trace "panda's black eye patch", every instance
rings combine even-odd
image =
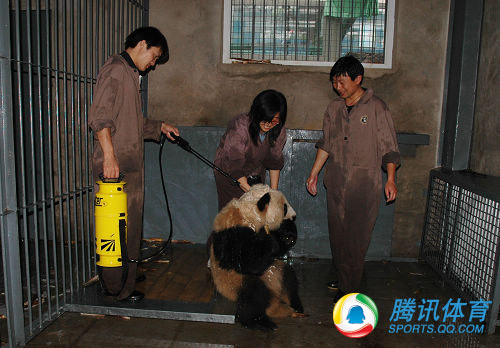
[[[269,203],[271,198],[270,194],[268,193],[267,193],[261,197],[257,203],[257,204],[259,211],[264,211],[264,210]]]
[[[287,214],[288,208],[286,202],[284,205],[284,216],[288,215]]]

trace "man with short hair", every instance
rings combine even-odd
[[[328,284],[329,289],[338,289],[334,300],[336,303],[345,293],[359,292],[365,257],[378,213],[382,186],[381,167],[387,171],[388,180],[385,186],[385,192],[387,203],[396,199],[397,190],[395,182],[396,167],[401,163],[394,126],[390,112],[385,103],[373,94],[373,90],[361,87],[364,71],[362,64],[354,56],[347,56],[339,59],[331,69],[330,78],[334,89],[339,96],[328,105],[323,122],[323,138],[318,142],[316,158],[307,181],[307,190],[313,195],[317,194],[318,174],[329,157],[324,179],[324,184],[327,190],[328,223],[331,252],[338,279]]]
[[[93,131],[96,139],[93,154],[93,170],[94,182],[98,181],[100,172],[106,178],[118,178],[120,173],[125,175],[128,213],[127,230],[127,251],[129,259],[138,260],[139,254],[142,226],[144,191],[144,138],[160,141],[161,133],[165,133],[169,139],[173,140],[171,133],[179,135],[178,129],[161,121],[143,117],[140,90],[141,76],[154,69],[156,65],[165,63],[169,57],[168,47],[166,39],[160,31],[153,27],[141,27],[132,32],[125,40],[125,50],[119,55],[113,55],[105,63],[99,71],[88,121],[89,126]],[[134,302],[142,299],[145,295],[135,290],[137,263],[130,262],[121,267],[103,267],[101,283],[107,295],[115,296],[119,300],[127,300]]]

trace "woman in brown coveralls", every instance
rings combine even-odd
[[[162,132],[173,141],[170,132],[180,135],[176,128],[157,120],[143,118],[140,91],[140,77],[157,64],[164,64],[168,59],[168,46],[165,38],[158,29],[151,27],[144,27],[136,30],[127,37],[125,44],[125,51],[118,55],[111,56],[100,69],[88,120],[89,126],[93,131],[96,139],[93,154],[93,170],[94,182],[98,181],[100,172],[106,178],[117,178],[121,172],[125,175],[128,211],[127,242],[127,250],[129,258],[138,260],[142,228],[144,185],[144,138],[159,140]],[[135,290],[137,263],[128,263],[128,272],[125,283],[122,278],[122,267],[102,268],[102,282],[106,294],[115,296],[120,300],[138,301],[143,298],[143,294]]]
[[[346,293],[359,291],[363,270],[364,260],[378,212],[382,187],[381,167],[388,171],[388,179],[385,189],[387,203],[396,199],[395,171],[400,162],[400,158],[395,131],[390,112],[384,102],[373,94],[373,90],[361,88],[364,71],[362,64],[354,57],[348,56],[339,59],[331,69],[330,77],[333,87],[340,97],[332,101],[325,112],[323,124],[323,137],[317,144],[318,149],[315,161],[307,182],[307,189],[312,195],[316,195],[318,175],[325,162],[329,158],[324,178],[324,183],[327,190],[328,223],[331,251],[338,279],[328,284],[329,289],[338,289],[334,302],[338,301]]]
[[[284,162],[282,150],[286,142],[286,132],[285,127],[287,108],[286,98],[280,92],[273,90],[265,90],[257,95],[254,100],[249,113],[240,114],[230,121],[217,149],[214,163],[238,181],[240,186],[233,185],[231,181],[214,170],[218,196],[219,211],[233,198],[238,198],[250,188],[246,177],[253,175],[259,175],[264,181],[267,168],[270,172],[270,188],[278,189],[280,172]]]

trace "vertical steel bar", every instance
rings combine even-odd
[[[126,1],[127,9],[127,28],[126,33],[129,34],[130,32],[130,21],[131,23],[130,16],[130,5],[129,0],[124,0]]]
[[[46,0],[45,3],[46,11],[45,15],[46,23],[46,40],[48,45],[46,54],[47,66],[47,116],[48,160],[49,179],[48,181],[49,187],[49,208],[51,212],[51,230],[53,261],[54,272],[55,311],[59,312],[59,291],[58,280],[59,280],[57,256],[57,242],[56,227],[54,181],[53,160],[53,147],[52,143],[53,139],[52,126],[52,74],[51,47],[50,42],[52,42],[51,37],[52,37],[51,32],[52,28],[49,16],[51,12],[50,0]],[[54,69],[54,80],[57,85],[58,82],[58,71]],[[57,29],[57,23],[55,23],[54,35],[56,35]],[[48,279],[50,279],[50,272],[48,275]],[[55,38],[57,41],[57,36]]]
[[[112,32],[111,33],[111,55],[116,53],[115,46],[116,42],[115,41],[116,30],[115,23],[115,9],[116,11],[115,4],[115,0],[110,0],[111,2],[110,6],[111,28]]]
[[[360,48],[360,55],[359,59],[362,63],[364,61],[363,54],[364,39],[365,31],[365,18],[363,15],[361,18],[361,29]],[[364,10],[364,6],[360,9],[363,11]],[[351,11],[352,10],[355,8],[351,7]],[[365,6],[365,2],[363,2],[363,6],[364,4]],[[354,0],[351,1],[354,2]],[[339,39],[340,41],[340,36]]]
[[[68,122],[68,115],[71,111],[71,108],[68,112],[68,79],[72,78],[68,71],[68,52],[67,37],[68,31],[66,1],[63,1],[62,10],[63,8],[63,28],[64,28],[62,45],[63,55],[63,97],[64,101],[63,122],[64,146],[64,192],[62,192],[62,201],[66,209],[66,225],[67,241],[66,239],[68,259],[67,262],[68,263],[69,287],[70,293],[73,294],[73,260],[71,230],[72,232],[71,222],[70,195],[69,166],[69,145]]]
[[[295,49],[294,60],[297,60],[298,48],[298,30],[299,12],[299,4],[298,0],[296,0],[295,23],[295,39],[294,37],[295,45]]]
[[[56,147],[58,186],[59,225],[59,234],[60,242],[58,243],[60,248],[61,276],[63,303],[66,303],[66,270],[64,237],[65,233],[64,216],[64,208],[63,204],[64,200],[63,187],[62,154],[61,131],[61,114],[65,104],[64,93],[65,74],[64,71],[61,73],[59,64],[60,58],[59,42],[60,38],[62,43],[65,33],[65,29],[60,30],[59,23],[59,0],[55,0],[55,51],[54,49],[55,59],[56,82],[55,85],[55,104],[56,118],[55,122],[56,128]],[[63,83],[63,103],[60,102],[61,96],[60,83]],[[59,37],[58,33],[61,33],[61,38]],[[56,284],[57,288],[60,284]]]
[[[287,36],[288,22],[288,5],[287,0],[285,0],[284,22],[284,31],[283,29],[284,37],[284,59],[287,60],[288,50]]]
[[[95,43],[93,49],[94,51],[95,49],[95,66],[96,72],[100,66],[99,63],[100,63],[99,58],[99,54],[100,40],[99,42],[100,34],[100,26],[99,28],[100,20],[99,16],[100,12],[100,0],[96,0],[95,15],[95,34],[93,35],[95,38]],[[94,75],[94,71],[93,70],[92,75],[93,79],[95,77],[96,73]],[[91,94],[93,98],[93,88]]]
[[[122,35],[121,24],[123,19],[121,11],[122,7],[121,4],[122,0],[118,0],[116,5],[117,7],[116,11],[117,13],[117,17],[116,15],[117,21],[115,31],[116,31],[117,43],[117,50],[115,53],[121,52]]]
[[[102,48],[102,59],[98,66],[101,67],[106,59],[106,35],[105,16],[106,11],[105,6],[105,4],[106,0],[101,0],[102,2]]]
[[[254,59],[255,43],[255,29],[256,13],[256,9],[255,0],[252,0],[252,13],[251,32],[251,51],[250,58],[253,59]]]
[[[141,83],[141,96],[142,100],[143,112],[144,117],[148,117],[148,102],[147,104],[148,98],[148,77],[147,75],[142,78]],[[141,26],[145,26],[149,25],[149,0],[143,0],[142,4],[141,13],[142,11],[141,22]]]
[[[77,161],[76,148],[77,144],[76,133],[76,117],[78,105],[77,104],[77,92],[75,91],[77,83],[77,75],[75,47],[75,3],[71,0],[70,5],[70,16],[71,20],[70,27],[70,31],[71,39],[69,44],[71,45],[70,51],[71,55],[70,63],[71,91],[71,117],[70,121],[71,143],[71,179],[70,184],[68,187],[69,196],[68,205],[72,206],[72,225],[74,240],[71,244],[74,245],[74,251],[75,255],[74,260],[75,265],[71,264],[72,268],[72,273],[74,273],[76,280],[75,286],[78,287],[80,277],[79,272],[79,257],[78,234],[78,218],[77,213],[78,209],[77,190],[77,182],[76,165]],[[79,38],[76,41],[79,42]]]
[[[274,0],[273,19],[273,40],[272,59],[276,59],[276,37],[277,15],[277,0]]]
[[[131,22],[132,26],[131,29],[132,31],[137,28],[136,23],[137,23],[136,18],[136,6],[135,1],[131,0]]]
[[[19,126],[18,132],[19,142],[19,148],[18,157],[20,157],[21,183],[21,216],[23,216],[23,222],[24,256],[29,255],[29,251],[27,241],[29,240],[28,235],[27,208],[26,210],[27,200],[26,195],[25,164],[25,148],[23,132],[24,124],[23,118],[24,112],[22,93],[23,91],[22,73],[23,65],[21,53],[21,42],[22,42],[20,29],[21,25],[21,17],[20,2],[16,1],[16,45],[17,77],[18,82],[17,91],[17,95]],[[31,295],[31,288],[29,263],[25,261],[26,293],[28,308],[28,321],[31,329],[32,318]]]
[[[106,60],[112,55],[111,48],[111,0],[107,0],[108,9],[107,18],[107,25],[108,23],[107,30],[107,54],[105,60]]]
[[[320,49],[322,40],[321,39],[321,29],[322,23],[321,14],[322,16],[321,9],[321,0],[318,0],[317,7],[317,20],[316,24],[317,32],[317,53],[316,60],[319,61],[321,55],[321,51]]]
[[[41,34],[41,14],[40,12],[41,0],[37,0],[36,6],[37,28],[37,59],[38,67],[37,71],[38,77],[38,93],[39,139],[38,138],[40,153],[40,184],[35,186],[35,188],[40,187],[41,199],[40,203],[42,207],[42,236],[44,253],[45,277],[46,285],[47,303],[48,317],[50,318],[52,314],[51,300],[50,281],[48,249],[47,213],[46,196],[45,164],[44,145],[44,128],[42,107],[43,103],[42,88],[42,69]],[[41,309],[43,303],[42,298],[39,298],[39,306]],[[44,67],[44,68],[48,76],[50,74],[49,70]],[[46,41],[46,45],[48,45],[50,41]],[[37,209],[38,205],[35,205],[35,209]],[[40,320],[40,325],[42,325],[42,320]]]
[[[244,37],[244,18],[245,20],[244,13],[244,5],[243,0],[241,0],[241,7],[240,16],[241,20],[240,21],[240,57],[243,57],[243,47],[244,41],[243,43]]]
[[[31,35],[32,31],[31,24],[31,0],[27,0],[26,5],[26,32],[27,54],[28,80],[28,99],[29,105],[28,109],[29,115],[29,137],[31,152],[32,191],[32,202],[35,203],[37,198],[37,193],[35,184],[36,180],[36,165],[35,158],[34,135],[34,124],[33,85],[33,71],[32,50]],[[35,241],[35,265],[36,291],[39,303],[41,302],[39,277],[38,232],[38,220],[37,207],[33,203],[33,219],[35,230],[34,243]],[[29,230],[26,231],[25,248],[26,252],[29,248],[30,240]],[[28,268],[31,267],[31,255],[28,251],[24,257]],[[31,317],[30,322],[30,335],[33,335],[33,320]],[[39,316],[41,316],[41,306],[38,306],[39,312]],[[23,219],[28,220],[28,214],[26,214]],[[23,172],[23,175],[27,176],[28,172]],[[31,283],[31,277],[27,280]],[[30,204],[29,199],[26,204]],[[31,297],[31,292],[27,295]],[[21,128],[21,132],[25,131]]]
[[[266,58],[265,57],[265,40],[266,38],[265,33],[265,29],[266,11],[266,7],[265,0],[263,0],[263,6],[262,27],[262,59]]]
[[[9,340],[9,345],[12,347],[25,344],[23,302],[19,232],[17,213],[16,174],[14,132],[13,92],[11,70],[11,26],[9,17],[11,13],[8,1],[0,1],[0,81],[0,123],[0,233],[3,265],[4,269],[3,275],[5,287],[5,294],[7,317],[7,329]],[[20,75],[19,20],[19,7],[17,7],[16,19],[17,59],[18,79]]]
[[[332,21],[331,20],[327,20],[328,25],[327,34],[328,32],[327,51],[327,60],[325,61],[330,61],[331,43],[331,25]],[[330,4],[328,10],[328,17],[331,18],[332,4]],[[343,10],[342,1],[342,0],[341,1],[341,10],[340,8],[341,14]],[[326,15],[324,19],[325,21],[326,19]],[[327,6],[326,3],[325,6]]]
[[[77,133],[78,141],[78,156],[77,154],[78,164],[75,180],[76,193],[75,200],[75,209],[77,204],[76,199],[79,198],[79,208],[80,230],[81,256],[81,262],[82,282],[85,282],[86,277],[85,266],[85,242],[84,205],[83,196],[85,192],[83,189],[83,145],[82,132],[85,127],[82,122],[82,86],[85,86],[85,81],[82,77],[82,55],[85,51],[82,47],[82,1],[78,0],[77,4],[78,6],[76,16],[77,14],[77,52],[76,56],[77,90],[77,111],[78,121],[75,125],[79,128]],[[84,61],[88,58],[84,54]]]
[[[94,18],[91,15],[91,38],[95,38],[95,44],[91,47],[91,51],[94,50],[98,52],[99,43],[98,42],[99,36],[99,32],[98,28],[99,20],[98,16],[99,10],[99,4],[97,0],[95,9],[96,13],[96,30],[94,35],[93,30],[93,22]],[[93,100],[93,95],[95,79],[96,72],[95,74],[94,68],[98,70],[97,61],[96,59],[96,65],[91,64],[90,71],[91,69],[91,74],[90,97],[90,105]],[[95,253],[94,232],[95,227],[93,221],[94,221],[92,217],[92,227],[93,225],[92,234],[92,244],[91,242],[93,252],[92,256],[94,257]],[[93,274],[96,274],[97,271],[95,261],[93,257]],[[95,216],[94,215],[93,205],[91,201],[91,217]],[[91,138],[91,145],[93,150],[93,138]],[[92,9],[91,11],[92,15],[94,12]],[[92,0],[91,7],[93,4],[93,0]],[[91,184],[89,181],[89,187]],[[92,178],[92,176],[89,177]]]
[[[89,278],[92,276],[91,267],[91,256],[92,240],[90,215],[91,211],[90,206],[90,196],[91,192],[89,188],[89,134],[87,125],[88,115],[88,106],[89,101],[88,92],[92,84],[92,76],[88,77],[89,71],[89,62],[91,67],[92,56],[91,49],[89,51],[89,44],[92,49],[92,29],[91,24],[89,26],[89,21],[92,17],[92,11],[90,11],[90,16],[88,16],[88,10],[89,4],[85,3],[84,21],[85,25],[85,34],[83,40],[85,44],[84,54],[85,58],[84,81],[84,119],[82,125],[84,132],[84,147],[85,173],[86,198],[86,222],[87,230],[86,228],[87,250],[87,270]],[[92,1],[90,1],[90,8],[92,8]],[[86,34],[90,31],[90,35]],[[89,36],[90,38],[90,45],[89,42]]]
[[[310,7],[310,0],[307,0],[306,17],[306,49],[305,60],[308,61],[309,49],[310,44],[309,41],[309,25]]]
[[[371,52],[371,58],[370,63],[376,63],[375,58],[375,53],[376,33],[376,29],[375,31],[376,25],[376,13],[375,13],[377,6],[376,2],[373,2],[371,8],[371,12],[372,18],[371,16],[372,28],[372,33]]]

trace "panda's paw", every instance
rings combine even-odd
[[[278,328],[276,324],[270,319],[266,316],[267,317],[259,318],[253,318],[247,321],[241,321],[240,319],[240,322],[243,327],[255,330],[268,331],[272,331],[277,329]]]
[[[297,303],[299,304],[293,304],[291,305],[295,312],[300,313],[304,313],[304,311],[303,307],[301,303]]]

